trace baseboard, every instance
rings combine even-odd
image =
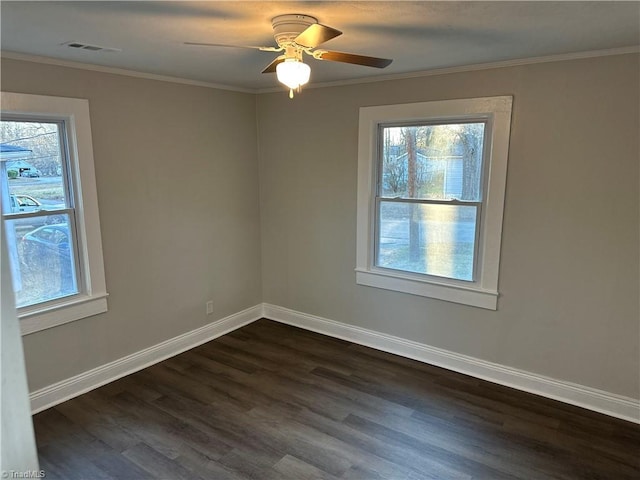
[[[397,337],[265,303],[263,307],[263,316],[269,319],[341,339],[430,364],[506,386],[556,400],[640,424],[640,401],[596,389],[559,380],[467,356]]]
[[[550,398],[636,423],[640,423],[640,401],[596,389],[559,380],[463,355],[390,335],[265,303],[247,309],[135,353],[30,393],[31,409],[34,414],[195,347],[246,325],[262,317],[416,360],[520,390]]]
[[[246,325],[262,317],[262,305],[257,305],[178,336],[117,360],[33,392],[30,395],[32,413],[36,413],[147,367],[195,347]]]

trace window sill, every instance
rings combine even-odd
[[[91,295],[79,295],[63,302],[36,309],[18,313],[21,329],[21,335],[26,335],[102,313],[107,312],[107,293]]]
[[[421,296],[492,310],[497,310],[498,291],[485,290],[475,287],[441,283],[426,280],[387,271],[375,271],[356,268],[356,280],[357,284]]]

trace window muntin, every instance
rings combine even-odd
[[[481,217],[485,120],[476,122],[388,125],[380,125],[378,130],[376,208],[375,251],[374,266],[471,282],[475,280],[479,222]]]
[[[5,157],[0,165],[2,173],[2,212],[5,223],[16,303],[18,309],[30,307],[81,293],[82,284],[76,280],[82,275],[77,256],[74,201],[69,177],[70,163],[66,147],[67,143],[65,120],[45,120],[23,117],[19,119],[4,115],[0,123],[0,143]]]

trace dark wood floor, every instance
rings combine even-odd
[[[640,426],[364,347],[265,320],[261,320],[214,341],[33,416],[40,460],[48,479],[293,479],[529,479],[640,479]]]

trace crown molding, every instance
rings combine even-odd
[[[430,76],[451,74],[535,64],[574,60],[617,55],[640,53],[640,45],[633,46],[550,55],[468,65],[440,68],[421,71],[327,82],[321,82],[305,85],[305,89],[334,87],[426,77]],[[7,51],[0,51],[0,57],[10,59],[86,70],[174,83],[254,94],[282,92],[282,87],[275,87],[252,89],[169,76],[141,72],[137,71],[57,59],[49,57],[31,55]]]
[[[0,51],[0,58],[16,60],[78,69],[146,79],[187,85],[233,91],[238,92],[255,94],[259,92],[255,89],[250,89],[221,84],[200,81],[170,76],[142,72],[131,70],[85,63],[64,60],[48,57],[31,55],[8,51]]]
[[[394,74],[329,82],[319,82],[305,85],[304,89],[322,88],[353,85],[424,77],[502,68],[533,64],[557,62],[608,56],[640,53],[640,45],[634,46],[560,54],[544,56],[515,59],[502,61],[433,69],[423,71]],[[281,92],[283,88],[277,87],[258,89],[257,94]]]

